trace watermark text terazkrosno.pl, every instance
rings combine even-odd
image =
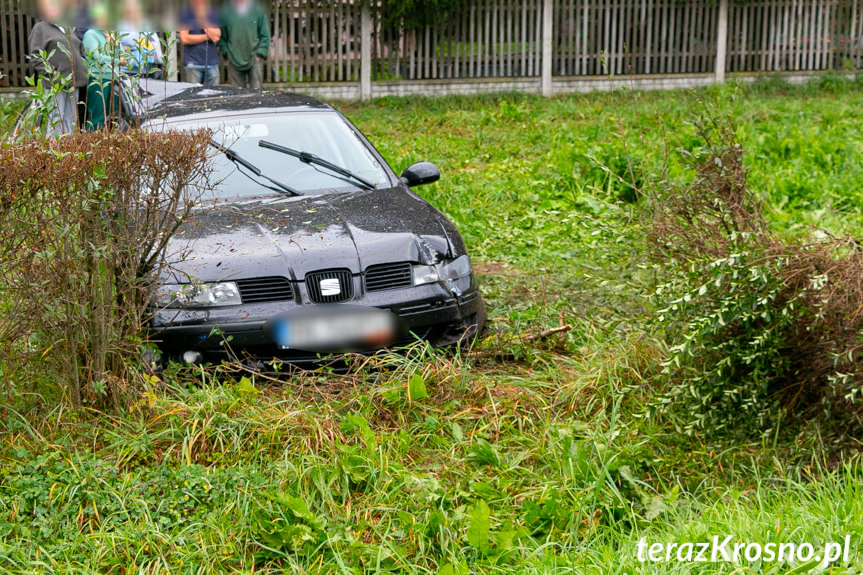
[[[707,541],[693,542],[649,542],[644,538],[640,539],[637,545],[637,560],[643,563],[679,562],[683,563],[710,562],[753,563],[759,561],[767,563],[808,563],[814,560],[826,566],[834,563],[847,564],[850,560],[850,535],[846,535],[841,541],[832,541],[817,545],[807,542],[747,542],[735,541],[732,535],[714,536]]]

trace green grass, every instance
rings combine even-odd
[[[8,134],[12,132],[17,117],[20,112],[26,106],[26,101],[19,99],[4,98],[0,96],[0,135]]]
[[[738,443],[676,433],[667,421],[639,417],[661,349],[640,321],[650,311],[643,294],[639,234],[628,189],[618,179],[653,177],[664,164],[665,153],[697,146],[692,119],[701,106],[726,106],[736,111],[754,189],[763,195],[775,227],[797,235],[815,224],[835,233],[860,233],[863,182],[863,88],[827,78],[820,86],[790,88],[775,84],[685,92],[574,95],[547,100],[525,96],[388,100],[340,106],[398,170],[423,159],[441,166],[442,183],[417,190],[459,224],[478,267],[496,333],[477,353],[449,356],[419,348],[405,356],[378,358],[379,367],[349,377],[323,374],[279,381],[236,373],[165,373],[127,414],[74,413],[51,402],[49,382],[36,397],[32,381],[6,381],[0,428],[0,571],[82,573],[170,572],[612,573],[787,573],[790,564],[641,564],[636,558],[637,543],[701,541],[728,534],[738,541],[811,543],[817,545],[851,535],[853,563],[831,573],[859,572],[863,565],[863,478],[856,457],[813,428],[784,430],[775,436]],[[541,342],[520,338],[563,321],[574,329]],[[667,178],[686,178],[686,169],[672,156]]]

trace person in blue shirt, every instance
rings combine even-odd
[[[161,41],[153,26],[145,20],[139,0],[126,0],[123,9],[123,18],[118,27],[118,36],[122,47],[127,56],[127,64],[121,69],[121,73],[134,77],[147,77],[161,79],[164,66]]]
[[[220,75],[220,53],[217,45],[222,35],[218,13],[212,10],[208,0],[190,0],[189,5],[181,12],[179,38],[184,48],[183,53],[184,81],[192,83],[201,84],[205,86],[213,86],[219,83]]]

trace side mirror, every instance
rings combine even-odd
[[[418,162],[405,169],[401,176],[401,180],[410,187],[418,186],[435,182],[440,179],[440,171],[434,164],[427,162]]]

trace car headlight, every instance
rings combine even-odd
[[[456,296],[460,295],[469,289],[471,284],[472,270],[468,256],[464,255],[454,260],[434,265],[413,265],[413,284],[416,286],[443,281]]]
[[[419,265],[414,265],[412,269],[413,273],[413,285],[416,286],[438,282],[440,279],[437,266]]]
[[[242,303],[238,285],[234,282],[219,282],[221,283],[197,284],[164,284],[159,286],[154,293],[153,304],[159,307],[174,308],[200,308],[238,305]]]

